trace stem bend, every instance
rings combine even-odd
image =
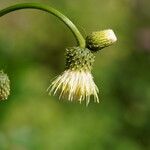
[[[20,3],[22,4],[17,4],[6,8],[1,10],[0,11],[0,17],[4,16],[4,15],[17,10],[24,9],[38,9],[49,13],[52,14],[58,18],[67,25],[75,37],[79,46],[83,48],[85,48],[85,40],[77,28],[72,22],[70,19],[69,19],[64,15],[57,10],[47,5],[42,4],[38,3]]]

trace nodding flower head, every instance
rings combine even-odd
[[[90,97],[93,96],[95,102],[99,102],[98,94],[98,89],[93,80],[93,77],[91,73],[92,66],[94,61],[95,57],[91,51],[89,49],[85,48],[75,47],[71,47],[66,50],[66,70],[54,80],[48,89],[50,94],[56,94],[58,91],[60,94],[59,98],[64,97],[64,98],[68,98],[69,101],[77,100],[80,102],[86,100],[86,101],[87,106],[90,101]]]
[[[97,51],[102,49],[111,45],[117,41],[117,38],[114,32],[112,31],[114,30],[108,29],[107,30],[97,31],[98,32],[93,32],[89,35],[87,36],[86,41],[86,45],[89,49],[93,51]]]
[[[10,93],[10,81],[7,75],[8,74],[6,74],[2,71],[0,71],[0,100],[6,100],[8,97]]]

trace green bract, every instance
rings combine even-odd
[[[89,49],[85,48],[75,47],[70,47],[72,48],[67,48],[66,51],[66,69],[76,70],[81,71],[81,70],[84,71],[90,71],[94,62],[95,58],[95,57],[91,51]]]

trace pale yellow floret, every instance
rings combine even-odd
[[[113,30],[112,29],[108,29],[106,30],[100,31],[103,32],[105,39],[106,37],[108,41],[109,40],[113,43],[117,41],[117,38]]]
[[[63,97],[67,97],[69,101],[78,100],[81,102],[84,100],[86,100],[86,102],[87,106],[90,101],[90,97],[93,96],[94,96],[94,100],[95,102],[99,102],[99,99],[97,94],[99,91],[93,80],[93,77],[90,71],[87,71],[67,70],[65,71],[55,79],[49,87],[48,90],[49,90],[49,94],[53,94],[55,95],[59,90],[60,94],[59,98]]]

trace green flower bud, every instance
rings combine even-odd
[[[88,37],[87,35],[86,42],[86,47],[88,48],[92,51],[97,51],[102,49],[111,45],[115,42],[117,41],[117,39],[114,32],[112,31],[114,30],[108,29],[106,30],[99,31],[95,32],[92,32]]]
[[[2,71],[0,71],[0,100],[6,100],[8,97],[10,93],[10,81],[7,75],[8,74],[6,74]]]

